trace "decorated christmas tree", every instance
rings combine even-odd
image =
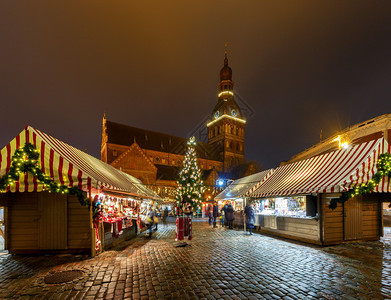
[[[203,194],[205,191],[203,180],[201,178],[201,170],[197,162],[197,157],[195,148],[196,144],[195,137],[191,137],[187,143],[187,149],[186,154],[184,160],[183,167],[179,174],[178,187],[176,191],[176,215],[180,215],[183,213],[188,213],[190,210],[194,212],[201,208]]]

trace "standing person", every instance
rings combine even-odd
[[[151,237],[152,235],[153,219],[155,215],[155,213],[151,206],[149,206],[146,215],[145,224],[147,225],[149,233],[149,236],[147,237]]]
[[[226,202],[221,211],[222,215],[222,226],[225,226],[226,224],[225,216],[227,212],[227,208],[228,206]]]
[[[208,204],[207,214],[209,218],[209,225],[212,225],[213,215],[213,208],[211,203]]]
[[[162,217],[162,221],[164,226],[166,227],[168,226],[167,223],[166,218],[167,220],[168,214],[168,207],[166,206],[163,212]]]
[[[249,232],[250,235],[252,235],[252,231],[254,227],[255,219],[255,215],[254,210],[252,204],[248,204],[245,209],[245,216],[246,224],[246,228]]]
[[[227,206],[227,211],[225,216],[229,229],[233,229],[234,214],[234,210],[232,205],[231,204],[230,202]]]
[[[218,215],[218,208],[217,203],[214,203],[213,208],[213,226],[214,228],[218,227],[216,226],[216,222]]]
[[[224,225],[225,213],[224,206],[221,210],[221,214],[220,219],[221,227],[225,226]]]

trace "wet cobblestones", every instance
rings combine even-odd
[[[210,228],[207,223],[193,222],[194,238],[186,248],[174,248],[174,225],[159,229],[150,240],[141,235],[126,244],[123,248],[107,251],[95,258],[77,255],[35,256],[22,256],[0,255],[0,298],[37,299],[185,299],[391,299],[391,246],[386,242],[368,242],[347,244],[322,248],[256,234],[249,236],[242,231],[230,230],[223,228]],[[54,272],[75,269],[83,271],[83,276],[71,282],[60,284],[45,284],[43,280],[45,276]]]

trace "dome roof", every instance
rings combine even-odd
[[[232,70],[228,65],[228,59],[226,54],[224,61],[224,65],[220,72],[220,79],[221,81],[226,80],[232,80]]]

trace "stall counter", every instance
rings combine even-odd
[[[256,219],[259,223],[260,229],[261,232],[269,233],[280,236],[294,239],[302,241],[320,244],[320,237],[319,222],[318,218],[301,218],[299,217],[287,216],[267,215],[257,214]]]

